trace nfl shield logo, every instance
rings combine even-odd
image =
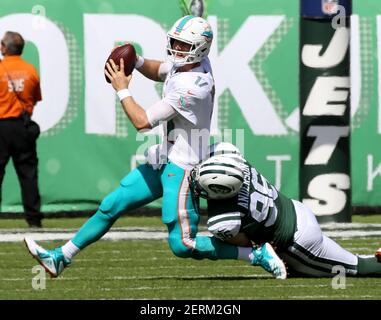
[[[337,13],[339,8],[339,0],[322,0],[322,9],[323,13],[328,15],[332,15]]]

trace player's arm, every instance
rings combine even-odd
[[[212,235],[221,240],[228,243],[240,246],[247,246],[251,247],[252,244],[245,234],[241,232],[241,213],[238,211],[230,211],[231,204],[225,200],[208,200],[208,215],[209,217],[207,223],[208,230]],[[221,205],[217,203],[221,201]]]
[[[131,122],[137,130],[150,129],[158,125],[162,121],[167,121],[176,116],[176,111],[169,105],[162,101],[160,101],[146,111],[146,110],[135,101],[128,90],[129,83],[133,75],[126,76],[124,73],[124,63],[122,58],[120,62],[120,67],[119,69],[111,58],[106,64],[105,74],[109,78],[114,89],[116,90],[124,111]]]
[[[137,58],[137,62],[135,68],[137,70],[141,73],[146,77],[154,81],[160,82],[164,81],[165,77],[169,70],[169,69],[166,63],[161,61],[143,58],[139,56]]]
[[[229,243],[233,245],[245,247],[252,247],[252,243],[248,237],[242,232],[240,232],[241,228],[241,216],[240,212],[222,212],[213,216],[210,216],[207,222],[208,231],[215,237],[225,242]]]

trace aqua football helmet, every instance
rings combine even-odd
[[[209,53],[213,38],[213,33],[210,25],[204,18],[188,15],[177,20],[167,34],[167,52],[168,60],[173,63],[175,67],[180,67],[184,65],[200,62]],[[173,44],[175,40],[177,40],[191,45],[189,51],[178,51],[173,48]]]

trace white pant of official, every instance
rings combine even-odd
[[[289,267],[290,271],[295,271],[304,275],[320,277],[335,276],[339,270],[345,270],[346,275],[356,275],[358,260],[357,256],[344,249],[334,241],[323,234],[313,212],[305,205],[299,201],[293,200],[297,217],[297,230],[294,235],[294,243],[288,247],[286,251],[279,254]]]

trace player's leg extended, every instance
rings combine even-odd
[[[111,227],[114,222],[115,222],[122,212],[128,211],[142,206],[162,196],[162,189],[158,170],[153,170],[150,165],[145,164],[140,166],[132,171],[120,181],[120,186],[103,199],[97,211],[80,229],[72,240],[77,247],[81,249],[101,238]]]
[[[25,238],[25,242],[30,252],[45,268],[54,278],[62,272],[63,268],[69,265],[72,257],[85,247],[101,238],[110,228],[123,211],[128,211],[148,203],[160,197],[162,193],[159,171],[153,170],[151,166],[147,165],[142,165],[131,172],[122,180],[119,187],[107,196],[102,202],[97,212],[81,227],[72,240],[68,241],[64,246],[53,250],[47,250],[37,245],[33,240]]]
[[[213,237],[203,236],[196,236],[199,220],[199,215],[197,207],[193,201],[188,181],[189,171],[183,169],[172,163],[166,165],[161,177],[163,186],[163,197],[162,220],[167,226],[169,234],[168,237],[169,246],[175,255],[181,257],[190,257],[198,259],[208,258],[209,259],[237,259],[238,255],[238,251],[237,247],[223,242]]]
[[[297,213],[298,230],[295,235],[295,240],[292,246],[288,248],[287,252],[280,254],[289,266],[289,268],[303,275],[321,277],[332,277],[338,274],[341,267],[347,276],[356,276],[376,274],[381,274],[381,264],[377,262],[376,257],[365,257],[357,256],[346,250],[334,241],[323,234],[313,213],[305,206],[299,202],[294,201],[295,208]]]

